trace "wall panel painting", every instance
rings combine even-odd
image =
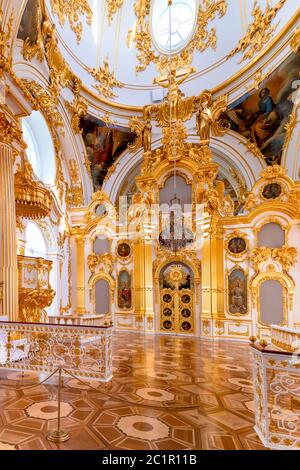
[[[118,307],[122,309],[127,310],[131,309],[132,305],[132,285],[131,276],[127,271],[123,270],[119,273],[118,278]]]
[[[94,191],[101,189],[104,179],[108,171],[116,160],[127,147],[127,145],[135,140],[136,135],[126,128],[114,125],[108,125],[104,122],[92,116],[88,115],[80,120],[80,126],[85,144],[90,167],[91,174],[93,182]]]
[[[37,39],[37,34],[38,14],[39,0],[28,0],[26,7],[23,14],[19,28],[17,38],[24,40],[29,38],[31,43],[35,43]]]
[[[286,131],[285,127],[293,110],[294,105],[298,97],[299,80],[300,58],[300,54],[296,54],[292,53],[261,85],[259,89],[248,92],[232,104],[227,112],[227,116],[231,129],[232,129],[256,144],[261,151],[268,165],[280,164],[286,135]]]
[[[248,314],[248,297],[247,276],[244,271],[244,270],[240,268],[236,268],[231,271],[228,276],[228,308],[230,314]]]

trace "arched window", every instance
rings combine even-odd
[[[44,118],[41,113],[34,110],[30,116],[23,118],[22,123],[23,136],[27,147],[26,151],[28,159],[32,166],[36,177],[45,184],[50,185],[54,184],[56,175],[55,152],[50,132]]]
[[[39,227],[33,222],[28,222],[26,229],[26,241],[25,256],[46,258],[47,249],[44,237]]]

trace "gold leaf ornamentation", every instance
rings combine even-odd
[[[109,253],[104,253],[106,254],[97,255],[93,254],[89,255],[87,259],[88,267],[92,274],[95,273],[96,269],[106,272],[107,274],[111,274],[112,272],[113,267],[114,259],[113,255]]]
[[[68,64],[61,53],[58,47],[58,43],[55,25],[50,22],[49,18],[45,18],[42,27],[42,32],[44,40],[45,55],[50,71],[50,85],[49,90],[55,101],[58,102],[60,93],[60,87],[64,88],[68,86],[73,92],[74,94],[78,94],[81,89],[81,82],[79,78],[73,74]]]
[[[11,122],[6,118],[5,113],[1,111],[0,114],[0,138],[1,142],[9,144],[12,144],[15,139],[18,142],[20,142],[22,135],[21,131]]]
[[[227,10],[227,4],[226,0],[205,0],[199,7],[198,12],[196,30],[194,36],[185,48],[180,52],[172,57],[172,62],[175,68],[183,68],[188,66],[192,63],[193,55],[196,50],[202,52],[211,47],[215,50],[217,41],[215,28],[209,30],[208,26],[211,21],[215,20],[217,16],[223,17]],[[134,9],[137,20],[135,30],[130,33],[130,42],[134,43],[137,50],[137,55],[138,65],[135,67],[137,72],[145,71],[152,61],[162,73],[169,67],[169,56],[158,54],[154,51],[150,29],[150,8],[151,4],[150,0],[135,0]]]
[[[66,203],[67,207],[76,207],[83,206],[84,204],[83,190],[82,185],[80,181],[78,167],[75,160],[71,159],[69,162],[69,171],[71,184],[70,188],[67,184]]]
[[[114,14],[118,11],[117,10],[121,8],[124,2],[124,0],[106,0],[107,8],[108,21],[109,25],[110,25],[113,19]]]
[[[253,250],[251,254],[250,259],[253,265],[253,268],[257,271],[262,263],[268,260],[271,256],[271,248],[263,247],[258,247]]]
[[[33,99],[35,104],[35,108],[42,111],[45,115],[49,121],[52,126],[56,128],[63,128],[64,126],[62,118],[57,108],[57,103],[53,98],[39,83],[25,79],[23,79],[22,82],[31,95]]]
[[[214,135],[219,136],[224,135],[226,130],[221,125],[219,120],[221,116],[227,109],[228,103],[228,99],[226,95],[220,97],[213,101],[212,95],[210,91],[206,90],[200,95],[199,99],[200,105],[199,110],[197,114],[196,120],[197,124],[197,132],[200,138],[200,142],[209,142],[212,129]]]
[[[264,161],[264,157],[261,151],[255,142],[253,142],[249,139],[247,139],[245,143],[246,146],[248,150],[248,153],[252,153],[253,155],[259,159]]]
[[[286,0],[279,0],[277,4],[272,8],[267,1],[267,4],[265,11],[262,10],[257,1],[255,1],[252,13],[253,20],[249,25],[245,36],[239,42],[237,47],[231,51],[227,58],[233,57],[236,53],[242,53],[243,56],[239,63],[245,60],[250,59],[265,46],[272,36],[278,25],[278,24],[272,26],[272,22],[278,12],[286,2]]]
[[[10,69],[12,61],[11,54],[9,50],[10,46],[10,42],[12,31],[13,19],[14,17],[12,12],[8,23],[6,31],[4,31],[2,27],[3,19],[3,12],[4,11],[0,10],[0,77],[4,70]]]
[[[300,50],[300,27],[298,27],[294,32],[291,42],[291,47],[295,53],[298,53]]]
[[[37,31],[37,37],[36,42],[32,43],[29,37],[26,38],[23,44],[22,51],[23,58],[27,61],[31,61],[34,57],[38,57],[37,58],[40,63],[43,62],[44,56],[44,47],[42,29],[41,25],[42,23],[41,14],[41,10],[40,5],[37,10],[37,25],[36,23]]]
[[[247,86],[247,90],[251,90],[253,89],[258,90],[263,82],[269,78],[272,73],[272,70],[267,72],[263,74],[261,70],[255,74],[253,83],[248,87]]]
[[[86,16],[86,21],[88,25],[92,25],[93,13],[91,8],[89,5],[88,0],[51,0],[51,4],[52,12],[58,16],[60,25],[64,26],[66,19],[68,19],[70,26],[72,30],[76,35],[77,43],[79,43],[81,39],[83,30],[83,25],[78,16]]]
[[[269,166],[263,170],[262,170],[260,174],[261,178],[266,179],[271,179],[286,175],[287,171],[287,170],[279,165],[272,165],[274,166]]]
[[[87,113],[88,108],[88,104],[86,100],[82,97],[79,95],[75,95],[74,101],[71,103],[67,101],[66,102],[66,106],[67,110],[71,113],[72,117],[71,118],[71,124],[73,129],[75,133],[81,133],[83,129],[80,129],[80,118],[86,115]]]
[[[286,132],[286,134],[283,148],[284,148],[288,147],[289,144],[293,133],[299,121],[298,118],[298,111],[299,107],[297,106],[295,110],[291,113],[289,119],[284,128]]]
[[[94,78],[98,83],[94,86],[103,97],[110,98],[115,98],[118,96],[113,90],[113,88],[120,88],[124,86],[116,79],[114,72],[110,72],[109,67],[108,60],[105,60],[102,67],[99,67],[99,69],[88,69],[89,72]]]
[[[284,245],[286,246],[284,246],[280,248],[276,248],[272,250],[272,258],[276,261],[277,261],[282,265],[283,269],[287,271],[296,264],[298,252],[296,247],[291,247]]]

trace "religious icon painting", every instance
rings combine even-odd
[[[119,273],[118,278],[118,307],[122,309],[127,310],[131,309],[132,305],[132,295],[131,276],[127,271],[123,270]]]
[[[247,252],[248,248],[248,243],[247,239],[245,235],[237,231],[228,236],[227,238],[226,247],[228,253],[232,256],[238,258],[242,256]]]
[[[242,314],[248,314],[248,297],[247,276],[242,268],[234,268],[228,276],[228,305],[229,313],[237,315]]]
[[[122,242],[118,245],[117,249],[117,253],[120,258],[123,259],[123,260],[128,258],[131,254],[131,246],[128,244],[130,243]]]
[[[277,199],[282,193],[282,188],[280,184],[276,183],[271,183],[264,186],[262,193],[263,198],[268,200]]]

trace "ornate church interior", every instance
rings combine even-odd
[[[159,451],[300,449],[300,19],[300,9],[296,0],[1,0],[0,11],[0,450],[136,450]]]

